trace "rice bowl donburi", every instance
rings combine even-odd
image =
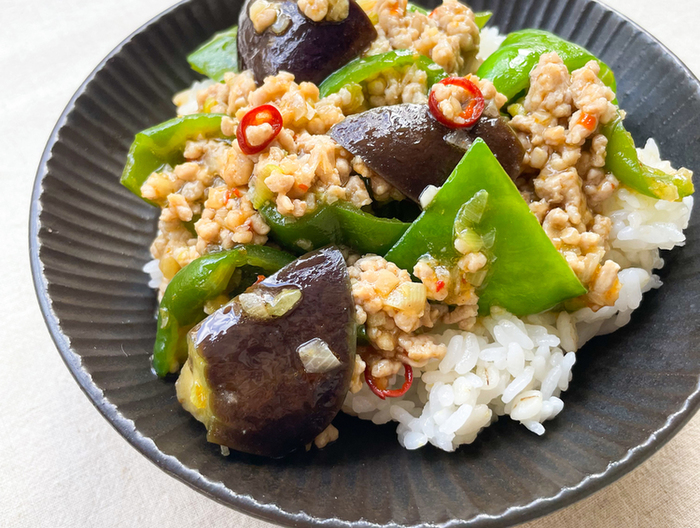
[[[216,36],[189,57],[194,67],[211,78],[174,97],[179,117],[137,135],[122,180],[127,187],[162,210],[149,268],[161,299],[153,367],[160,376],[177,376],[178,400],[207,428],[209,440],[229,449],[276,457],[313,444],[320,448],[339,437],[331,422],[339,410],[379,423],[396,422],[399,442],[410,450],[429,444],[448,451],[468,443],[497,418],[516,420],[537,435],[564,408],[560,394],[568,387],[577,350],[591,337],[626,325],[644,292],[661,285],[653,271],[663,265],[658,252],[682,244],[692,205],[692,172],[663,161],[653,141],[638,150],[624,127],[624,111],[617,106],[614,73],[586,50],[542,31],[526,30],[502,36],[493,28],[479,29],[487,15],[448,0],[429,14],[406,2],[269,2],[257,0],[246,3],[237,28]]]

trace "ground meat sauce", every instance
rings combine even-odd
[[[610,197],[619,184],[613,175],[604,171],[607,139],[596,131],[616,117],[617,107],[612,103],[616,95],[598,79],[600,67],[595,60],[570,74],[559,56],[552,53],[543,55],[538,65],[531,74],[531,87],[520,109],[511,122],[526,150],[524,163],[529,168],[528,176],[521,179],[522,194],[542,224],[548,236],[566,259],[581,281],[589,290],[586,301],[593,309],[614,304],[620,287],[616,276],[620,268],[613,260],[603,260],[609,248],[607,241],[612,225],[610,218],[597,212],[603,201]]]

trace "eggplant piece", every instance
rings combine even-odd
[[[185,408],[207,427],[209,441],[246,453],[278,458],[313,441],[331,422],[339,411],[349,388],[355,364],[356,329],[349,277],[344,258],[337,248],[324,248],[301,257],[237,297],[197,326],[189,333],[189,356],[177,382],[178,398]]]
[[[434,118],[426,104],[401,104],[392,106],[381,107],[348,117],[331,129],[330,134],[333,139],[352,154],[358,156],[375,172],[412,200],[418,203],[420,195],[427,185],[441,186],[446,180],[475,140],[482,137],[512,179],[520,175],[524,148],[504,118],[483,116],[475,126],[468,130],[447,128]]]
[[[525,150],[522,144],[513,130],[509,125],[507,119],[501,116],[495,117],[482,116],[475,126],[468,133],[469,137],[474,141],[478,138],[482,138],[511,179],[514,180],[522,173],[522,166]]]
[[[286,0],[274,1],[278,10],[278,21],[281,17],[288,20],[288,24],[282,32],[276,34],[272,26],[259,33],[255,29],[249,15],[250,6],[256,0],[247,0],[239,16],[238,47],[239,65],[241,70],[252,69],[256,83],[261,84],[266,76],[275,75],[280,71],[286,71],[295,75],[296,82],[308,81],[319,84],[329,75],[359,55],[377,38],[377,33],[369,18],[355,0],[349,0],[349,12],[347,18],[339,22],[315,22],[308,18],[298,9],[296,0]]]

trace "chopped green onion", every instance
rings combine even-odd
[[[273,300],[269,304],[268,312],[271,316],[278,317],[283,316],[295,307],[301,299],[303,293],[298,289],[290,288],[284,290],[275,296]]]
[[[251,316],[260,319],[268,319],[270,316],[265,300],[257,293],[244,293],[239,296],[239,301],[244,311]]]
[[[490,249],[492,248],[495,242],[496,235],[496,231],[495,230],[491,230],[481,235],[481,236],[483,244],[485,248]]]
[[[429,11],[421,6],[408,2],[407,5],[406,10],[409,12],[413,12],[421,14],[427,16],[429,15]]]
[[[326,342],[318,338],[314,338],[298,347],[297,351],[302,362],[306,372],[312,374],[322,374],[341,366],[341,362],[333,353]]]
[[[419,198],[420,205],[423,210],[427,209],[434,199],[438,192],[439,192],[440,188],[433,185],[428,185],[422,192]]]
[[[342,87],[350,93],[350,103],[346,106],[344,106],[345,112],[349,115],[362,111],[365,100],[363,87],[360,84],[352,82]]]
[[[295,245],[305,251],[311,251],[314,247],[314,245],[311,240],[307,239],[301,238],[296,240]]]
[[[507,109],[508,114],[509,114],[513,117],[515,117],[519,115],[525,115],[526,113],[525,109],[523,105],[519,103],[515,103],[508,106]]]
[[[488,198],[488,192],[484,190],[480,190],[467,202],[461,207],[456,217],[454,225],[455,233],[459,234],[460,233],[467,228],[471,228],[480,222],[483,215],[486,209]]]
[[[398,310],[418,315],[423,312],[427,298],[427,291],[425,285],[421,283],[404,282],[392,291],[385,302],[385,304]]]
[[[276,169],[279,169],[278,165],[268,164],[261,169],[252,181],[252,196],[251,201],[255,209],[258,210],[267,203],[274,201],[274,195],[265,183],[265,179]]]
[[[463,254],[474,253],[480,251],[484,246],[482,238],[474,229],[467,227],[458,233],[455,240],[455,249]]]
[[[241,294],[238,298],[242,308],[245,312],[253,317],[261,319],[268,319],[271,317],[280,317],[286,314],[296,306],[302,297],[301,290],[294,288],[286,288],[274,296],[268,292],[254,292]]]
[[[473,286],[477,288],[481,287],[485,280],[487,276],[488,272],[486,269],[483,269],[471,274],[467,274],[467,279]]]
[[[269,28],[277,35],[281,35],[289,26],[291,22],[291,17],[284,13],[278,13],[276,20]]]

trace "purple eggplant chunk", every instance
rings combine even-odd
[[[349,388],[354,368],[356,340],[353,303],[345,260],[338,249],[324,248],[300,258],[261,282],[210,316],[189,334],[189,358],[178,381],[178,397],[185,408],[206,425],[209,441],[246,453],[278,458],[310,443],[329,425],[339,411]],[[268,304],[255,302],[265,298]]]
[[[514,180],[521,174],[525,149],[506,119],[500,116],[496,117],[489,117],[483,116],[469,132],[469,135],[473,141],[481,137],[486,143],[508,175]]]
[[[358,156],[375,172],[413,201],[418,202],[421,192],[429,185],[441,187],[477,137],[483,138],[513,180],[520,174],[524,148],[504,118],[483,116],[475,126],[468,130],[447,128],[432,116],[426,104],[402,104],[377,108],[349,117],[331,129],[330,134],[333,139],[352,154]]]
[[[319,84],[329,75],[359,55],[377,38],[377,32],[366,14],[354,0],[349,0],[349,15],[341,22],[314,22],[299,11],[296,0],[284,0],[272,2],[278,6],[278,21],[280,17],[288,19],[288,26],[277,34],[272,25],[259,34],[255,29],[249,15],[250,6],[254,0],[248,0],[243,7],[239,20],[238,41],[239,66],[241,70],[252,69],[256,83],[261,84],[266,76],[275,75],[281,71],[287,71],[295,75],[296,82],[308,81]]]

